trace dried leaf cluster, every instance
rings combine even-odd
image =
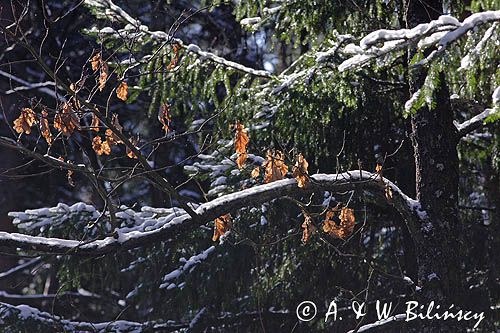
[[[71,102],[64,102],[62,107],[62,111],[55,114],[54,121],[54,127],[63,133],[67,137],[71,136],[75,129],[80,129],[79,119],[76,115],[75,111],[73,109]]]
[[[278,180],[284,179],[288,171],[288,167],[286,163],[285,154],[279,150],[274,149],[267,151],[266,158],[262,164],[262,168],[264,169],[264,183],[269,183]],[[239,121],[235,125],[236,131],[234,142],[235,142],[235,150],[238,155],[236,162],[240,169],[244,167],[244,164],[248,156],[247,149],[249,139],[247,131]],[[292,175],[297,181],[299,188],[306,188],[310,180],[308,172],[308,162],[301,153],[297,157],[296,162],[292,169]],[[260,166],[255,166],[251,172],[251,178],[257,178],[260,174]]]
[[[92,57],[91,62],[91,66],[94,71],[95,71],[99,70],[98,87],[99,91],[102,91],[105,87],[109,74],[109,68],[107,64],[102,58],[102,57],[101,53],[97,53]]]
[[[344,239],[352,234],[354,228],[355,222],[355,218],[353,209],[345,207],[343,207],[339,204],[334,208],[327,211],[325,219],[323,223],[323,231],[336,238]]]
[[[322,225],[322,230],[326,233],[333,237],[341,239],[345,239],[353,233],[355,222],[354,210],[347,207],[343,207],[340,202],[336,207],[328,210]],[[303,230],[302,241],[305,245],[308,241],[316,230],[311,217],[307,212],[303,211],[304,221],[301,226]]]
[[[111,152],[111,148],[109,142],[106,140],[102,141],[102,140],[101,136],[97,136],[93,138],[92,143],[92,147],[95,152],[99,155],[106,154],[104,155],[109,155]]]
[[[21,134],[25,133],[26,134],[30,134],[31,132],[31,128],[36,122],[36,115],[34,111],[30,108],[22,108],[20,116],[16,119],[14,121],[14,129],[17,133]]]
[[[281,151],[277,150],[273,151],[269,150],[266,155],[266,159],[263,164],[265,172],[264,177],[264,183],[267,183],[283,179],[288,171],[288,167],[285,163],[285,156]]]

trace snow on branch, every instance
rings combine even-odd
[[[487,42],[491,39],[497,39],[498,35],[494,33],[498,26],[498,22],[495,22],[492,26],[488,28],[482,38],[475,47],[471,49],[467,55],[463,57],[461,61],[461,65],[458,70],[465,70],[471,67],[474,62],[478,59],[480,54],[482,53],[485,48]]]
[[[393,206],[401,215],[416,239],[421,237],[416,225],[427,219],[427,215],[422,209],[420,203],[406,196],[396,185],[379,175],[366,171],[356,170],[338,174],[318,174],[311,176],[311,181],[307,189],[302,189],[298,187],[295,179],[286,179],[257,186],[219,197],[196,208],[197,217],[195,221],[180,208],[170,208],[171,213],[165,216],[149,215],[129,209],[124,213],[118,215],[126,214],[130,220],[131,226],[115,229],[112,236],[86,242],[82,241],[34,236],[17,233],[0,232],[0,246],[43,252],[89,256],[101,255],[121,250],[147,246],[156,242],[164,241],[178,236],[183,233],[192,231],[204,224],[224,214],[237,211],[244,207],[257,206],[281,197],[302,195],[314,192],[327,191],[334,192],[357,191],[358,195],[365,192],[367,200],[382,206]],[[47,214],[47,207],[39,210],[29,210],[30,215]],[[390,202],[385,198],[386,186],[391,188],[393,194]],[[27,218],[20,213],[10,213],[18,219]]]
[[[32,322],[37,325],[47,328],[56,329],[57,331],[82,332],[137,332],[166,331],[184,328],[186,326],[173,323],[164,324],[151,322],[140,323],[122,320],[107,322],[97,323],[70,321],[26,305],[20,305],[16,306],[0,302],[0,321],[4,327],[10,325],[14,326],[20,322]]]
[[[202,60],[206,59],[213,62],[232,69],[258,77],[268,78],[272,77],[271,73],[265,70],[259,70],[248,67],[236,62],[231,61],[210,52],[204,51],[198,46],[194,44],[186,45],[182,40],[175,38],[171,35],[162,31],[150,31],[148,27],[141,24],[141,22],[133,18],[122,9],[110,0],[85,0],[85,4],[91,8],[96,12],[98,17],[103,18],[110,16],[117,19],[123,23],[127,24],[124,29],[117,31],[113,28],[107,27],[100,30],[91,30],[91,32],[98,32],[102,34],[110,34],[122,38],[130,34],[131,39],[136,39],[141,36],[150,36],[154,39],[162,40],[168,42],[177,44],[182,48],[189,52],[198,55]]]
[[[498,11],[489,11],[477,13],[473,14],[464,20],[462,24],[457,28],[448,32],[442,36],[439,40],[438,44],[438,48],[432,52],[423,60],[416,65],[423,65],[433,61],[437,57],[444,52],[448,45],[456,41],[465,35],[469,31],[475,28],[480,25],[490,22],[500,21],[500,10]]]
[[[42,257],[37,257],[35,258],[30,260],[16,266],[6,271],[0,273],[0,280],[3,279],[7,278],[15,274],[33,266],[36,265],[42,261]]]
[[[0,302],[0,323],[2,323],[2,327],[16,327],[16,325],[27,323],[31,327],[37,327],[59,332],[70,332],[121,333],[128,332],[132,333],[153,332],[183,332],[188,328],[196,329],[199,324],[203,325],[207,324],[212,327],[221,327],[239,321],[252,321],[262,317],[295,318],[295,313],[287,310],[278,310],[271,308],[267,310],[253,311],[247,311],[236,313],[225,312],[218,316],[202,318],[206,311],[205,307],[198,311],[190,322],[179,322],[168,320],[164,322],[150,321],[142,323],[123,320],[95,323],[79,321],[71,321],[27,305],[19,305],[15,306],[7,303]]]
[[[498,21],[500,20],[500,11],[487,11],[473,14],[467,18],[461,23],[455,18],[449,15],[442,15],[436,20],[426,23],[420,24],[411,29],[407,29],[391,30],[383,29],[375,31],[362,38],[358,46],[350,44],[346,48],[346,53],[355,53],[355,55],[343,62],[339,67],[339,71],[343,71],[357,67],[361,67],[369,63],[370,61],[392,53],[406,49],[408,46],[418,44],[418,48],[425,48],[431,46],[438,47],[427,57],[415,65],[424,65],[429,63],[435,59],[439,55],[443,53],[447,46],[461,38],[469,31],[482,24]]]
[[[215,246],[211,246],[200,253],[196,255],[191,256],[182,266],[177,269],[172,271],[164,276],[162,280],[164,282],[160,286],[160,288],[167,288],[167,290],[173,289],[178,286],[174,282],[170,282],[178,278],[183,274],[187,272],[191,272],[195,267],[203,261],[207,259],[209,255],[213,253],[215,249]]]
[[[389,317],[389,318],[377,321],[376,322],[364,325],[355,330],[351,330],[347,332],[349,333],[360,332],[365,332],[369,331],[373,329],[379,329],[381,326],[396,322],[405,321],[408,315],[404,314],[399,314]]]
[[[18,77],[4,71],[0,70],[0,75],[19,83],[23,86],[19,86],[5,92],[6,95],[17,92],[18,91],[35,89],[48,95],[52,97],[57,100],[64,101],[66,100],[63,96],[56,93],[54,88],[47,88],[50,87],[55,87],[55,82],[31,83],[26,81]]]
[[[492,95],[492,99],[494,107],[485,109],[485,110],[468,120],[463,122],[464,123],[455,124],[456,128],[457,128],[459,137],[462,137],[475,130],[483,125],[485,120],[490,116],[500,113],[500,86],[494,90]]]

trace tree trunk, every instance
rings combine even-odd
[[[418,272],[419,284],[422,288],[419,294],[421,304],[427,304],[432,301],[448,309],[448,305],[460,303],[461,284],[463,280],[459,254],[460,244],[459,239],[460,231],[458,215],[458,175],[457,131],[453,123],[453,114],[449,100],[449,94],[444,75],[440,74],[440,86],[436,94],[436,107],[432,110],[424,106],[411,117],[412,131],[411,136],[416,168],[416,195],[428,217],[420,226],[424,242],[417,244],[418,254]],[[441,16],[442,6],[441,1],[409,1],[406,20],[408,29]],[[420,332],[457,332],[460,328],[450,321],[434,320],[422,320]],[[410,69],[410,93],[412,94],[422,86],[426,73],[424,69]],[[409,60],[414,56],[410,51]]]

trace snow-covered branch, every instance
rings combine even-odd
[[[459,136],[462,137],[480,127],[483,125],[485,119],[494,113],[496,109],[485,109],[484,111],[471,118],[467,120],[462,123],[456,124]]]
[[[95,323],[79,321],[71,321],[27,305],[20,305],[16,306],[6,303],[0,302],[0,321],[3,327],[15,326],[17,324],[25,322],[30,322],[31,327],[38,327],[59,332],[83,332],[108,333],[113,332],[117,333],[132,332],[136,333],[147,332],[176,332],[183,331],[188,328],[193,328],[200,324],[207,324],[213,327],[220,327],[237,322],[246,321],[253,321],[263,317],[266,318],[270,317],[295,318],[295,313],[287,310],[279,310],[271,309],[260,311],[251,311],[235,313],[230,313],[226,312],[218,316],[202,318],[202,314],[207,312],[205,307],[200,310],[194,318],[189,322],[177,322],[170,320],[163,322],[157,322],[151,321],[142,323],[123,320]]]
[[[85,0],[85,4],[96,11],[102,14],[98,16],[105,18],[107,16],[114,18],[128,25],[118,32],[111,28],[107,27],[97,31],[102,34],[114,34],[122,38],[130,33],[134,39],[140,36],[149,36],[155,39],[176,44],[187,51],[200,57],[229,68],[258,77],[268,78],[272,77],[271,73],[265,70],[259,70],[248,67],[236,62],[231,61],[210,52],[204,51],[197,45],[193,44],[188,45],[178,38],[175,38],[171,35],[162,31],[150,31],[147,26],[142,25],[140,21],[133,18],[121,8],[115,4],[110,0]]]
[[[406,314],[399,314],[389,317],[389,318],[377,321],[376,322],[364,325],[355,330],[351,330],[347,333],[362,332],[367,332],[373,329],[378,329],[382,326],[396,322],[406,321],[405,320],[407,316]]]
[[[167,216],[157,217],[128,209],[126,213],[133,226],[115,229],[113,235],[102,239],[85,242],[81,241],[33,236],[17,233],[0,232],[0,246],[45,252],[92,256],[106,254],[111,252],[145,246],[176,237],[180,234],[191,231],[208,222],[226,213],[235,212],[244,207],[257,206],[275,199],[288,196],[295,196],[324,191],[336,192],[355,191],[359,194],[366,193],[365,198],[375,204],[383,206],[393,206],[401,215],[415,238],[420,239],[417,224],[427,218],[419,203],[406,195],[394,184],[386,179],[381,179],[379,175],[366,171],[356,170],[338,174],[318,174],[311,176],[311,181],[307,189],[302,189],[298,187],[295,179],[286,179],[257,186],[222,196],[199,206],[196,210],[197,216],[195,221],[181,209],[172,208]],[[386,187],[391,188],[392,198],[389,203],[386,197]],[[16,219],[30,218],[15,212]],[[29,214],[36,214],[36,210],[30,210]],[[43,213],[47,215],[47,209],[43,208]]]
[[[485,119],[494,114],[500,112],[499,108],[500,100],[500,87],[498,87],[493,91],[492,99],[494,107],[485,109],[485,110],[471,118],[467,120],[462,123],[457,123],[456,125],[458,132],[459,137],[462,137],[475,130],[481,127],[484,123]]]
[[[7,95],[18,91],[35,89],[54,98],[55,100],[65,101],[65,99],[62,95],[58,95],[55,90],[55,86],[54,82],[32,83],[26,81],[14,75],[1,70],[0,69],[0,74],[8,79],[16,82],[22,84],[22,86],[19,86],[5,92]]]
[[[29,321],[34,322],[35,326],[39,325],[44,328],[62,332],[145,332],[152,332],[156,331],[169,332],[177,330],[186,327],[186,325],[171,323],[166,324],[150,322],[140,323],[122,320],[107,322],[97,323],[70,321],[26,305],[22,305],[14,306],[6,303],[0,302],[0,321],[3,327],[13,325],[15,325],[20,322]]]
[[[495,34],[495,30],[499,27],[498,22],[495,22],[492,26],[487,29],[485,33],[481,39],[474,48],[471,49],[467,55],[463,57],[461,61],[461,65],[458,70],[465,70],[469,68],[479,57],[479,55],[483,52],[488,41],[493,38],[498,38],[497,34]]]
[[[174,283],[172,281],[178,278],[183,274],[187,272],[191,272],[194,268],[196,266],[208,258],[208,256],[214,252],[216,246],[211,246],[200,253],[196,255],[191,256],[181,267],[172,271],[164,276],[162,280],[164,282],[160,286],[160,288],[167,288],[167,290],[173,289],[178,286]]]
[[[0,280],[3,279],[7,278],[30,267],[36,265],[42,261],[42,257],[37,257],[21,264],[1,273],[0,274]]]
[[[411,29],[407,29],[391,30],[383,29],[375,31],[362,38],[359,45],[350,44],[343,50],[347,53],[354,53],[352,57],[346,60],[339,66],[339,70],[343,71],[357,67],[361,67],[373,60],[392,53],[406,49],[409,45],[418,45],[419,48],[426,48],[432,46],[438,47],[427,57],[415,65],[422,65],[430,63],[438,56],[443,53],[448,46],[461,38],[469,31],[482,24],[498,21],[500,20],[500,11],[488,11],[473,14],[460,23],[456,18],[448,15],[442,15],[436,20],[426,23],[420,24]]]
[[[475,13],[468,17],[455,29],[448,32],[441,37],[438,42],[438,48],[429,54],[426,58],[416,65],[424,65],[431,62],[444,52],[448,45],[455,42],[462,37],[469,31],[485,23],[499,21],[500,19],[500,10],[498,11],[490,11]]]

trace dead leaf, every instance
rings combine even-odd
[[[128,157],[132,159],[136,159],[138,158],[132,150],[127,146],[126,149],[126,153]],[[138,138],[132,137],[130,139],[131,144],[138,149],[140,149],[137,146],[139,142]]]
[[[91,62],[92,70],[97,71],[101,62],[101,53],[97,53],[92,57]]]
[[[117,97],[120,99],[124,101],[126,101],[128,93],[128,86],[126,82],[124,81],[122,81],[118,87],[116,91]]]
[[[346,230],[347,234],[348,235],[352,234],[354,228],[355,222],[354,210],[352,208],[344,207],[341,209],[340,216],[341,226]]]
[[[306,159],[304,158],[302,154],[299,154],[296,162],[292,169],[293,171],[293,177],[297,180],[298,186],[298,187],[302,188],[306,187],[309,181],[308,170],[308,163]]]
[[[98,132],[99,130],[100,121],[96,114],[94,113],[92,113],[92,120],[90,128],[93,132],[94,131]]]
[[[245,153],[249,142],[247,131],[242,124],[238,121],[237,122],[235,126],[236,130],[235,138],[234,143],[235,141],[235,151],[238,153]]]
[[[80,127],[78,118],[75,114],[71,105],[69,102],[65,102],[62,108],[62,112],[57,113],[54,118],[54,127],[60,131],[62,131],[65,136],[69,137],[73,133],[75,129],[79,129]]]
[[[102,91],[105,87],[108,77],[108,73],[109,69],[107,63],[101,60],[100,72],[99,77],[99,91]]]
[[[382,182],[383,182],[383,166],[381,164],[377,163],[375,170],[377,175],[379,176],[379,181]]]
[[[336,207],[327,211],[325,219],[323,225],[323,231],[336,238],[344,239],[352,234],[354,227],[355,223],[355,219],[353,209],[345,207],[340,208],[340,204]],[[340,214],[336,217],[336,213],[340,210]]]
[[[106,139],[110,145],[110,146],[123,143],[123,141],[110,129],[106,129],[105,133]],[[118,132],[122,133],[123,129],[119,122],[117,114],[113,114],[112,118],[112,122],[113,126]]]
[[[236,161],[238,168],[243,168],[246,160],[248,158],[248,154],[246,152],[244,153],[239,153],[237,158]]]
[[[70,186],[75,187],[75,184],[72,178],[73,172],[74,174],[73,170],[68,169],[67,172],[67,179],[68,183]]]
[[[231,214],[225,214],[215,219],[215,225],[214,232],[212,240],[216,241],[228,231],[232,228]]]
[[[387,184],[386,183],[385,190],[385,195],[388,201],[391,202],[393,197],[393,194],[392,187]]]
[[[48,114],[46,110],[44,110],[46,109],[42,110],[42,117],[40,121],[40,130],[42,135],[48,144],[51,145],[53,141],[53,138],[49,127],[49,123],[47,118]]]
[[[242,169],[248,156],[247,151],[247,147],[249,142],[249,138],[246,130],[243,125],[238,120],[235,127],[236,128],[236,132],[234,141],[235,145],[235,150],[238,155],[236,162],[239,168]]]
[[[264,161],[263,166],[265,169],[264,179],[264,183],[267,183],[283,179],[286,174],[288,170],[288,166],[284,162],[285,158],[283,153],[278,150],[274,151],[268,150],[266,157],[266,161]]]
[[[31,128],[36,121],[36,115],[34,111],[30,108],[22,108],[20,116],[16,119],[14,121],[14,128],[17,133],[21,134],[25,133],[26,134],[30,134],[31,132]]]
[[[179,59],[179,55],[180,45],[177,43],[173,45],[173,48],[174,56],[171,60],[168,66],[167,65],[167,70],[170,70],[174,68],[178,63]]]
[[[166,104],[161,105],[159,110],[158,117],[159,122],[163,125],[162,127],[166,134],[169,131],[170,127],[171,118],[169,114],[170,109],[170,105],[166,103]]]
[[[92,143],[92,147],[95,152],[99,155],[106,154],[104,155],[108,155],[111,153],[111,149],[109,144],[107,140],[103,141],[102,142],[102,138],[99,136],[97,136],[93,138]]]
[[[304,216],[304,221],[301,226],[303,229],[302,241],[305,245],[306,244],[316,229],[312,222],[311,216],[304,212],[303,214]]]
[[[251,177],[254,178],[258,177],[260,173],[260,166],[259,168],[258,166],[254,168],[251,173]]]

